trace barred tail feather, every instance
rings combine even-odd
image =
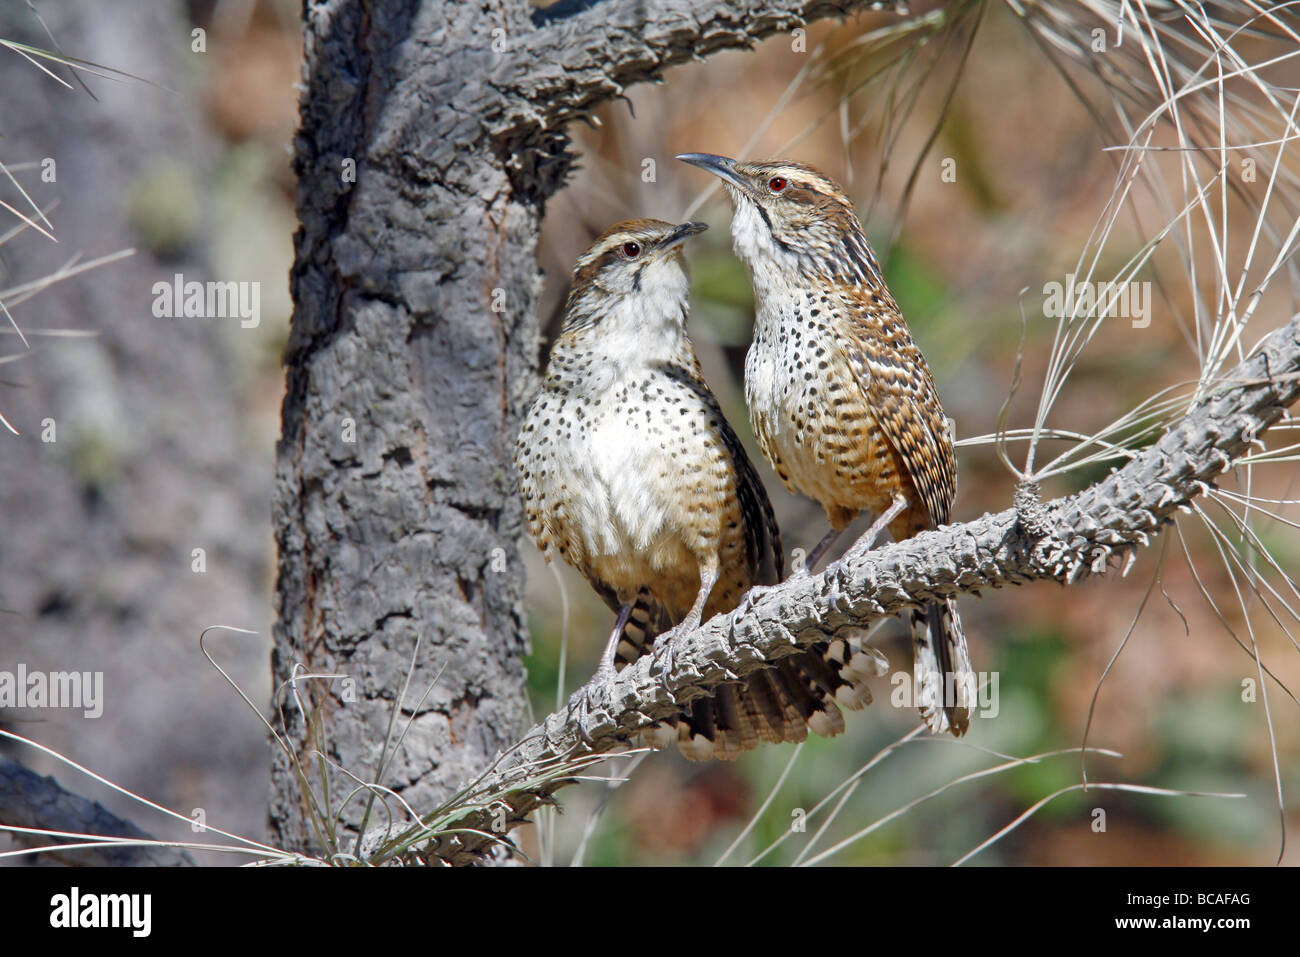
[[[698,699],[676,720],[676,739],[681,753],[690,760],[732,760],[761,743],[803,742],[810,730],[824,738],[841,734],[846,728],[840,706],[859,710],[872,700],[866,679],[887,673],[888,665],[882,654],[853,634],[815,645],[747,677],[740,683],[721,686],[711,698]],[[671,737],[661,731],[646,735],[651,746],[665,746]]]
[[[711,697],[696,699],[677,715],[641,732],[644,744],[659,749],[676,742],[682,754],[690,760],[731,760],[763,743],[803,742],[810,730],[822,737],[836,736],[846,729],[840,707],[857,711],[873,701],[867,680],[888,673],[888,663],[881,652],[865,643],[858,631],[849,630],[780,661],[773,667],[752,673],[738,683],[720,686]],[[619,670],[652,650],[655,637],[672,626],[668,614],[646,588],[637,597],[616,652],[615,667]]]
[[[651,650],[656,637],[671,627],[672,623],[666,610],[653,596],[648,589],[643,588],[639,591],[615,654],[615,670],[619,671]]]
[[[914,650],[914,678],[921,718],[933,734],[949,731],[955,736],[962,736],[968,729],[970,716],[975,704],[974,678],[965,637],[952,599],[941,602],[935,602],[911,611],[911,633]]]

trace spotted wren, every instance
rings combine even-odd
[[[749,270],[755,298],[755,329],[745,368],[746,399],[759,445],[788,489],[809,495],[825,508],[832,530],[811,552],[804,571],[810,571],[847,526],[864,510],[876,516],[874,524],[849,550],[867,549],[886,526],[896,542],[947,522],[956,491],[956,467],[949,427],[930,371],[889,289],[850,200],[835,182],[811,167],[792,161],[742,162],[714,154],[692,153],[676,157],[720,177],[733,203],[733,246]],[[965,733],[974,699],[974,682],[966,642],[953,599],[925,602],[910,613],[917,698],[922,718],[932,732]]]

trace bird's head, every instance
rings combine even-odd
[[[776,268],[783,274],[877,283],[880,271],[850,200],[836,182],[808,165],[788,160],[745,162],[707,153],[678,154],[678,159],[717,175],[726,187],[734,206],[732,233],[736,252],[752,270]]]
[[[565,313],[564,331],[669,320],[685,325],[689,287],[681,245],[688,238],[706,229],[704,223],[688,222],[677,225],[653,219],[637,219],[617,223],[599,236],[577,261]]]

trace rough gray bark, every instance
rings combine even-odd
[[[141,841],[157,840],[130,822],[114,815],[101,805],[64,789],[53,777],[42,777],[13,761],[0,758],[0,819],[8,826],[76,833],[95,834]],[[43,857],[70,866],[193,866],[195,862],[186,851],[171,847],[147,846],[111,846],[46,852]],[[35,835],[30,838],[19,836],[19,842],[32,847],[63,843],[60,839]]]
[[[417,696],[442,672],[383,782],[416,806],[429,806],[480,771],[524,728],[526,705],[521,656],[527,648],[518,544],[522,528],[509,457],[517,419],[532,388],[537,356],[536,302],[541,285],[535,246],[544,203],[574,163],[562,125],[637,82],[655,78],[668,66],[870,4],[741,0],[563,2],[537,12],[524,0],[491,3],[327,0],[306,4],[305,81],[296,151],[301,223],[292,286],[295,302],[274,513],[280,556],[273,668],[279,684],[295,666],[353,678],[357,700],[347,702],[342,681],[299,683],[313,693],[330,759],[357,774],[371,775],[416,637],[425,642],[411,682]],[[273,771],[272,827],[282,848],[314,847],[291,762],[279,756]],[[287,711],[288,731],[305,758],[308,748],[302,715]],[[343,825],[355,828],[362,814],[357,801],[343,810]],[[335,801],[352,786],[336,772]],[[355,184],[341,175],[348,159],[356,162]],[[346,441],[346,418],[355,422],[355,442]]]
[[[847,627],[864,627],[926,600],[1046,579],[1068,585],[1132,559],[1189,501],[1201,494],[1300,398],[1300,316],[1268,336],[1252,356],[1220,380],[1215,390],[1154,444],[1104,480],[1079,493],[1041,504],[1032,493],[1018,496],[1018,507],[962,524],[947,526],[872,551],[848,561],[843,578],[833,581],[825,574],[791,580],[761,595],[750,608],[719,616],[674,642],[674,670],[665,676],[654,672],[650,655],[625,668],[611,685],[591,686],[592,713],[586,741],[563,711],[551,715],[524,735],[521,742],[464,800],[496,803],[486,812],[466,815],[456,826],[501,835],[493,819],[514,827],[570,779],[559,775],[537,783],[551,769],[617,748],[637,729],[678,712],[681,704]],[[425,856],[453,864],[472,863],[491,838],[461,833],[429,848]]]

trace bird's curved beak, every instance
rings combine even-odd
[[[658,245],[660,251],[667,251],[677,246],[691,236],[702,232],[709,227],[703,222],[690,221],[677,226],[662,239]]]
[[[719,155],[704,153],[684,153],[676,155],[676,159],[698,167],[716,175],[726,183],[747,193],[752,190],[747,180],[736,171],[736,160]]]

